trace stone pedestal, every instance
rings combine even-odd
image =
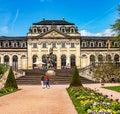
[[[55,76],[56,74],[54,70],[52,69],[48,69],[45,74],[49,76]]]

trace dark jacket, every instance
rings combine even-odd
[[[44,75],[42,75],[41,80],[42,81],[44,81]]]

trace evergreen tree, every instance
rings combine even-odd
[[[75,65],[74,71],[70,85],[71,86],[82,86],[81,80],[79,74],[77,67]]]
[[[9,72],[5,85],[5,88],[10,88],[8,87],[12,88],[16,88],[17,89],[18,88],[15,77],[14,78],[14,74],[11,66]]]

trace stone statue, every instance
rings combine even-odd
[[[47,56],[47,69],[55,69],[55,62],[53,52],[53,48],[50,48],[49,50],[49,54]]]

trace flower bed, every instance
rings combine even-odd
[[[114,102],[111,98],[110,100],[107,95],[105,96],[103,96],[103,95],[87,88],[79,87],[81,88],[75,87],[69,87],[67,90],[76,108],[78,112],[78,114],[120,114],[120,103],[117,101],[120,99],[118,99],[115,101]]]

